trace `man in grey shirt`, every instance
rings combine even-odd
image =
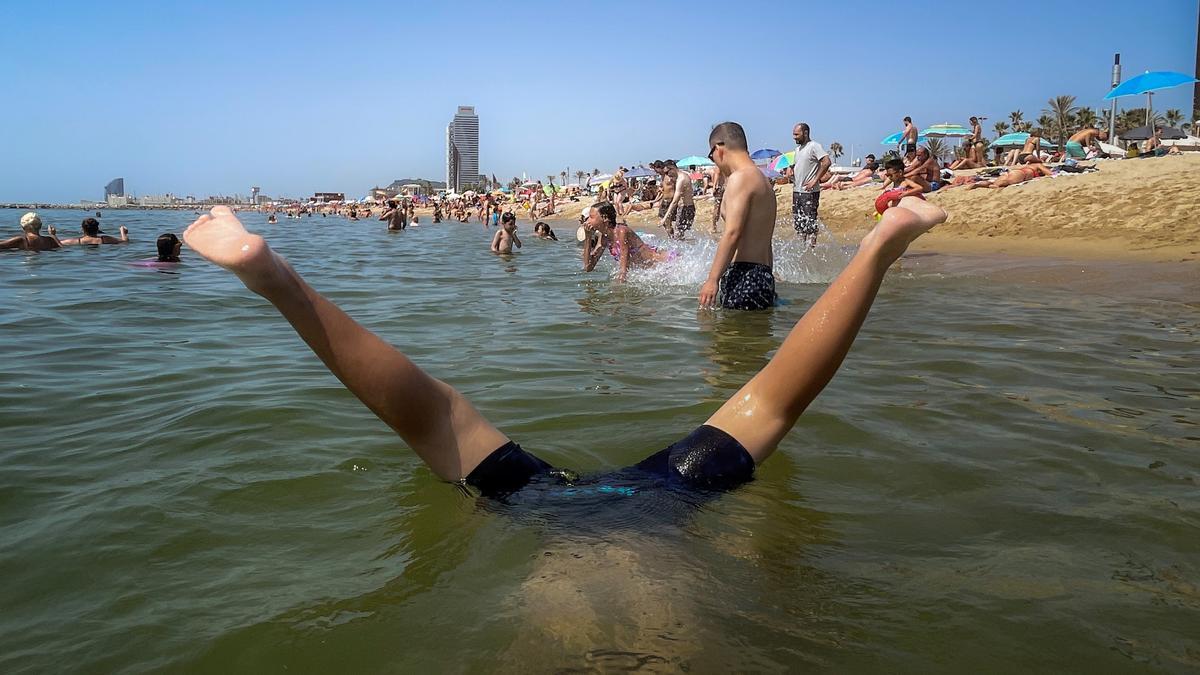
[[[794,181],[793,194],[793,209],[794,227],[806,240],[810,248],[815,247],[820,226],[818,214],[820,191],[820,177],[830,168],[831,160],[821,145],[811,140],[809,124],[800,121],[793,129],[793,136],[797,145],[793,166],[788,168]]]

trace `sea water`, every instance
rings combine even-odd
[[[646,527],[633,512],[624,527],[599,530],[552,524],[468,495],[436,479],[395,436],[336,381],[268,304],[186,249],[177,269],[135,268],[161,232],[182,232],[191,212],[104,212],[105,231],[128,224],[133,244],[0,257],[0,672],[527,672],[531,670],[888,671],[1193,669],[1200,665],[1200,457],[1200,312],[1193,289],[1151,297],[1039,282],[941,256],[911,256],[893,271],[842,370],[751,482],[663,526]],[[379,222],[313,217],[268,224],[261,213],[243,215],[313,286],[432,373],[459,388],[507,434],[549,462],[584,473],[630,465],[689,432],[760,368],[852,253],[852,243],[825,238],[815,252],[782,239],[776,249],[782,305],[769,313],[698,311],[695,297],[714,250],[712,243],[664,243],[684,253],[678,264],[613,283],[611,259],[583,274],[571,224],[555,224],[564,242],[538,241],[523,223],[524,247],[512,256],[493,255],[481,224],[428,224],[389,234]],[[66,237],[86,212],[43,211]],[[5,228],[15,232],[19,211],[0,211]]]

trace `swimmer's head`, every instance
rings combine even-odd
[[[182,243],[176,235],[172,233],[165,233],[158,237],[156,243],[159,262],[177,262],[179,254],[181,250]]]
[[[39,234],[42,226],[42,222],[39,215],[34,212],[28,212],[21,217],[20,221],[20,225],[23,231],[32,234]]]
[[[99,222],[94,217],[84,218],[81,224],[81,229],[85,235],[93,237],[98,236],[101,232]]]
[[[905,168],[904,162],[899,159],[891,159],[884,163],[885,174],[890,178],[894,180],[903,175]]]
[[[535,233],[541,234],[549,230],[549,226],[544,222],[540,221],[535,224],[534,229]]]
[[[611,226],[615,225],[617,217],[615,208],[610,202],[598,202],[591,207],[588,221],[588,225],[594,228],[602,225]]]

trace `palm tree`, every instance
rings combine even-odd
[[[844,154],[844,149],[842,145],[838,142],[832,142],[829,147],[829,154],[833,156],[833,161],[836,162],[838,158]]]
[[[1090,127],[1094,127],[1100,119],[1096,112],[1092,109],[1088,107],[1081,107],[1075,115],[1075,119],[1078,125],[1083,128]]]
[[[568,173],[564,170],[565,171],[561,171],[559,175],[561,179],[561,184],[565,186],[567,182]]]
[[[1009,124],[1003,121],[999,121],[994,124],[993,130],[998,137],[1005,135],[1009,130]]]
[[[547,176],[547,180],[549,185],[552,186],[554,185],[554,181],[556,177],[552,174],[548,175]]]
[[[578,170],[575,172],[575,176],[579,185],[583,185],[583,180],[587,175],[586,171]]]
[[[1183,121],[1183,115],[1180,109],[1168,109],[1163,118],[1167,126],[1176,127]]]
[[[591,173],[592,176],[596,176],[600,175],[600,171],[598,168],[594,168]]]
[[[1010,112],[1010,122],[1015,130],[1018,126],[1022,124],[1023,120],[1023,112],[1019,110],[1014,111]]]
[[[940,138],[931,138],[926,141],[926,147],[930,154],[932,156],[940,162],[949,153],[951,149],[948,143],[944,140]]]
[[[1043,110],[1043,116],[1049,118],[1051,124],[1041,124],[1058,138],[1058,146],[1061,148],[1065,147],[1065,142],[1079,109],[1075,104],[1076,97],[1067,95],[1060,95],[1048,100],[1048,108]]]
[[[1033,122],[1025,121],[1021,121],[1014,126],[1014,131],[1023,132],[1027,133],[1032,131],[1034,126]]]

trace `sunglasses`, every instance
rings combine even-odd
[[[714,155],[718,147],[723,146],[723,143],[718,143],[713,146],[707,156],[709,161],[714,161]]]

